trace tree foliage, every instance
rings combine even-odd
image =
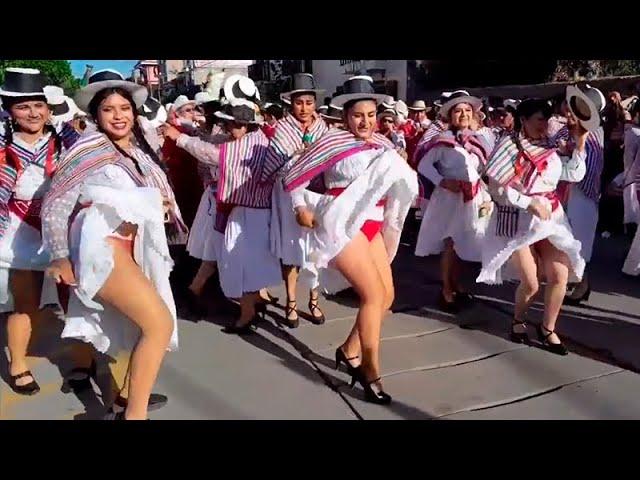
[[[4,82],[4,75],[6,68],[12,67],[33,68],[40,70],[47,78],[48,84],[55,85],[62,87],[67,95],[72,95],[80,86],[80,81],[74,77],[72,72],[70,62],[66,60],[0,60],[0,82]]]
[[[585,79],[589,80],[594,78],[615,76],[640,75],[640,60],[559,60],[551,80],[558,81],[568,81]]]

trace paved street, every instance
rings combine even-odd
[[[591,275],[594,290],[588,303],[580,308],[564,307],[558,330],[572,351],[568,357],[560,357],[533,346],[516,345],[506,338],[512,310],[513,286],[475,286],[478,304],[456,317],[438,312],[435,303],[438,292],[438,258],[415,258],[408,244],[404,244],[394,265],[397,295],[392,314],[383,324],[382,371],[385,388],[395,399],[389,407],[364,403],[361,388],[349,389],[345,372],[333,370],[333,353],[352,326],[356,309],[353,299],[345,297],[327,299],[321,303],[328,320],[323,327],[302,320],[298,330],[279,327],[277,321],[283,313],[284,295],[283,287],[271,290],[280,297],[281,308],[272,307],[256,333],[243,337],[225,335],[220,329],[233,318],[220,312],[213,301],[209,320],[197,322],[179,320],[181,350],[167,355],[155,391],[169,395],[169,405],[150,414],[151,419],[583,419],[639,419],[640,367],[640,279],[623,277],[619,272],[630,241],[620,237],[598,240]],[[43,390],[34,397],[18,397],[6,386],[7,366],[3,355],[0,364],[0,419],[75,419],[98,418],[104,413],[98,389],[78,396],[64,391],[61,373],[70,368],[67,356],[70,344],[54,340],[60,322],[50,321],[45,328],[40,328],[33,348],[32,369]],[[537,303],[530,319],[534,324],[540,320],[542,304]],[[469,264],[467,274],[472,282],[478,267]],[[308,303],[300,291],[299,306]],[[101,368],[100,385],[108,370]]]

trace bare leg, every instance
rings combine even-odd
[[[255,307],[257,302],[259,301],[260,296],[259,292],[250,292],[243,295],[239,301],[241,310],[240,317],[236,323],[235,327],[241,327],[251,322],[255,315],[256,311]]]
[[[547,284],[545,290],[545,306],[543,318],[543,325],[547,330],[547,332],[555,330],[557,320],[565,295],[569,272],[569,261],[565,253],[557,249],[549,242],[545,240],[539,246],[544,267]],[[549,343],[561,343],[557,335],[553,333],[547,339]]]
[[[149,398],[167,348],[173,329],[173,319],[168,308],[154,287],[134,261],[127,245],[116,240],[108,239],[113,248],[114,267],[107,280],[98,293],[101,299],[112,305],[141,328],[141,336],[132,353],[130,371],[130,390],[128,406],[125,413],[126,419],[146,419]],[[130,293],[136,291],[136,296]]]
[[[287,315],[287,320],[295,321],[298,319],[298,315],[295,309],[297,280],[298,278],[298,267],[286,265],[282,264],[282,270],[283,278],[285,282],[287,297],[287,304],[289,315]]]
[[[446,301],[450,303],[455,300],[455,285],[452,280],[453,276],[454,265],[456,260],[455,252],[453,248],[453,241],[449,238],[445,240],[445,248],[441,255],[441,278],[443,286],[442,293]]]
[[[514,316],[516,320],[524,321],[526,312],[533,301],[539,289],[537,266],[531,247],[525,246],[513,253],[511,260],[518,272],[520,283],[516,289],[515,302],[515,311]],[[523,333],[526,329],[525,325],[516,324],[513,328],[515,333]]]
[[[372,380],[379,377],[379,348],[382,313],[385,303],[385,286],[376,267],[374,258],[368,240],[362,233],[358,232],[357,236],[334,258],[335,266],[345,277],[353,287],[360,297],[360,306],[356,320],[362,354],[362,367],[367,380]],[[344,350],[347,354],[356,349],[357,345],[345,343]]]
[[[14,299],[14,312],[8,316],[7,325],[8,346],[11,358],[10,375],[17,375],[29,370],[26,358],[32,330],[32,324],[37,322],[41,314],[39,307],[40,302],[43,276],[42,272],[23,270],[10,270],[9,277],[9,287]],[[30,375],[16,380],[16,385],[21,386],[29,384],[34,380]]]
[[[217,263],[213,261],[202,261],[200,266],[196,274],[188,288],[197,296],[201,295],[203,290],[206,283],[209,279],[216,271]]]

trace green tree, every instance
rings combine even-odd
[[[49,84],[56,85],[62,87],[67,95],[72,95],[80,86],[80,81],[73,76],[70,63],[66,60],[0,60],[0,82],[4,82],[4,75],[6,68],[12,67],[33,68],[40,70],[47,78]]]
[[[583,79],[589,79],[601,77],[617,76],[636,75],[640,74],[640,61],[636,60],[559,60],[551,80],[562,81],[569,81]]]

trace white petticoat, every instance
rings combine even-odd
[[[193,224],[190,231],[187,246],[187,250],[190,255],[195,258],[206,261],[217,261],[217,260],[224,238],[221,233],[214,229],[216,217],[216,195],[213,187],[207,187],[202,196]]]
[[[9,224],[5,233],[0,241],[0,312],[10,312],[14,310],[13,296],[9,290],[9,269],[39,271],[44,271],[49,263],[49,256],[47,252],[38,253],[42,246],[41,236],[39,231],[23,221],[11,211],[9,217]],[[55,282],[49,278],[44,278],[40,306],[59,303]]]
[[[484,235],[490,218],[489,214],[479,217],[480,205],[484,202],[492,200],[485,189],[481,188],[472,200],[464,203],[462,193],[454,193],[438,186],[434,191],[423,216],[416,245],[415,254],[419,256],[427,256],[441,253],[444,248],[444,240],[449,237],[453,240],[455,253],[463,260],[477,262],[481,261],[481,251]]]
[[[623,266],[622,271],[626,274],[636,276],[640,274],[640,227],[636,231],[634,238],[629,250]]]
[[[301,226],[296,221],[291,194],[284,191],[281,177],[277,176],[274,186],[272,196],[270,243],[271,252],[285,264],[302,268],[299,281],[307,287],[315,289],[318,285],[318,277],[309,258],[311,237],[311,230]],[[313,209],[320,195],[305,190],[305,203],[309,209]]]
[[[505,280],[518,280],[517,271],[508,264],[513,252],[525,246],[533,244],[541,240],[546,239],[555,247],[566,254],[570,262],[569,277],[570,282],[580,281],[584,272],[585,262],[580,253],[582,244],[574,236],[562,206],[559,206],[552,214],[549,220],[543,221],[524,210],[519,211],[518,229],[514,237],[501,237],[496,235],[497,209],[493,211],[485,236],[482,249],[482,269],[476,280],[479,283],[500,284]],[[540,197],[539,200],[551,207],[550,202],[545,198]]]
[[[107,187],[85,185],[79,202],[92,205],[80,211],[70,229],[70,253],[78,286],[71,290],[62,338],[74,338],[93,344],[98,351],[115,357],[120,351],[131,351],[140,337],[140,330],[131,320],[109,305],[102,305],[96,296],[113,269],[113,251],[107,240],[123,221],[138,225],[134,246],[134,259],[154,286],[172,314],[174,326],[168,350],[178,349],[178,339],[176,308],[168,278],[173,266],[169,252],[164,227],[164,213],[160,190],[153,188],[116,189]]]
[[[269,225],[271,213],[269,209],[257,209],[237,206],[233,208],[229,216],[224,236],[223,244],[218,257],[218,265],[221,287],[226,297],[231,298],[240,298],[243,294],[279,284],[282,280],[281,270],[279,260],[271,253],[269,239]]]
[[[339,291],[350,285],[337,269],[331,267],[332,261],[355,236],[376,207],[377,202],[384,197],[386,201],[383,216],[382,237],[391,263],[396,255],[404,222],[410,208],[418,194],[418,186],[417,175],[394,150],[378,151],[373,150],[359,154],[371,155],[371,164],[337,197],[326,195],[319,196],[315,208],[316,226],[311,237],[311,250],[310,259],[319,273],[320,285],[325,292],[332,293]]]

